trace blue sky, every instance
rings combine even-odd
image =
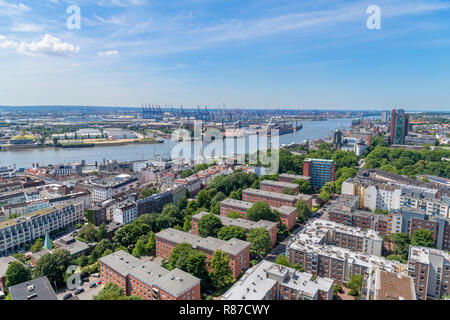
[[[450,110],[450,0],[386,0],[382,1],[294,0],[89,0],[70,1],[66,0],[0,0],[0,105],[85,105],[138,106],[144,103],[190,107],[200,105],[237,107],[378,109],[401,107],[412,110]],[[66,28],[67,7],[74,4],[81,8],[81,30],[70,30]],[[381,30],[369,30],[366,26],[368,5],[378,5],[381,10]]]

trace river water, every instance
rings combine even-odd
[[[15,151],[0,152],[0,165],[16,165],[17,168],[27,168],[32,167],[35,162],[40,165],[57,164],[86,161],[86,164],[101,163],[104,159],[122,161],[156,159],[170,159],[174,148],[181,147],[179,143],[164,139],[164,143],[158,144],[137,144],[121,146],[112,146],[91,148],[75,149],[56,149],[52,148]],[[302,121],[303,129],[293,133],[279,136],[279,145],[294,143],[300,143],[307,139],[325,138],[333,134],[336,129],[348,129],[351,125],[352,119],[346,118],[344,119],[330,119],[326,121]],[[229,155],[235,153],[239,154],[253,152],[258,148],[251,138],[248,137],[235,139],[234,147],[224,147],[224,151],[218,154],[225,154]],[[189,145],[191,145],[191,159],[195,153],[197,156],[199,148],[207,149],[208,143],[199,142],[183,142],[182,146],[189,149]]]

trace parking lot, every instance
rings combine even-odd
[[[98,294],[103,287],[104,286],[103,284],[97,285],[93,288],[89,288],[89,285],[94,282],[97,283],[100,279],[101,278],[92,277],[92,276],[89,278],[89,282],[84,282],[82,286],[80,287],[84,289],[84,292],[80,293],[81,294],[75,295],[75,293],[76,289],[70,290],[71,289],[58,290],[57,295],[57,296],[59,300],[63,300],[63,298],[66,294],[70,293],[74,296],[78,297],[78,299],[83,300],[92,300],[94,296]]]

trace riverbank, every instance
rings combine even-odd
[[[12,151],[17,152],[15,151],[20,151],[38,149],[70,149],[87,148],[102,147],[121,146],[137,144],[162,144],[165,142],[162,140],[136,140],[134,141],[127,141],[122,142],[120,141],[116,142],[110,141],[112,142],[93,143],[77,144],[71,144],[63,145],[63,144],[55,146],[45,145],[30,144],[20,145],[4,145],[0,146],[0,151],[5,152]]]
[[[164,139],[162,143],[133,143],[119,146],[115,144],[107,146],[103,145],[101,149],[95,148],[65,149],[48,147],[44,148],[15,151],[2,152],[0,155],[0,165],[16,165],[17,168],[31,168],[36,162],[41,165],[71,163],[72,162],[80,162],[84,160],[88,163],[102,162],[104,160],[130,161],[133,160],[155,160],[175,158],[181,156],[183,148],[194,157],[196,150],[204,150],[208,147],[210,143],[200,141],[190,142],[185,142],[185,146],[170,139]],[[327,121],[302,121],[303,129],[296,132],[279,136],[279,145],[287,145],[291,143],[301,143],[308,138],[311,141],[317,138],[325,138],[332,135],[337,129],[350,128],[352,119],[348,118],[346,119],[330,119]],[[240,137],[235,140],[234,146],[227,146],[225,142],[222,149],[224,155],[240,154],[245,153],[253,153],[258,146],[253,143],[248,137]]]

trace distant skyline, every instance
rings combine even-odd
[[[450,56],[450,0],[345,0],[187,0],[181,1],[147,0],[0,0],[0,106],[69,105],[78,106],[122,106],[137,107],[143,104],[153,104],[191,107],[208,105],[212,108],[224,105],[229,108],[378,110],[402,108],[408,111],[450,111]],[[366,26],[369,5],[378,5],[381,10],[381,30],[369,30]],[[65,12],[70,5],[77,5],[81,10],[81,29],[67,29],[66,23],[70,13]]]

